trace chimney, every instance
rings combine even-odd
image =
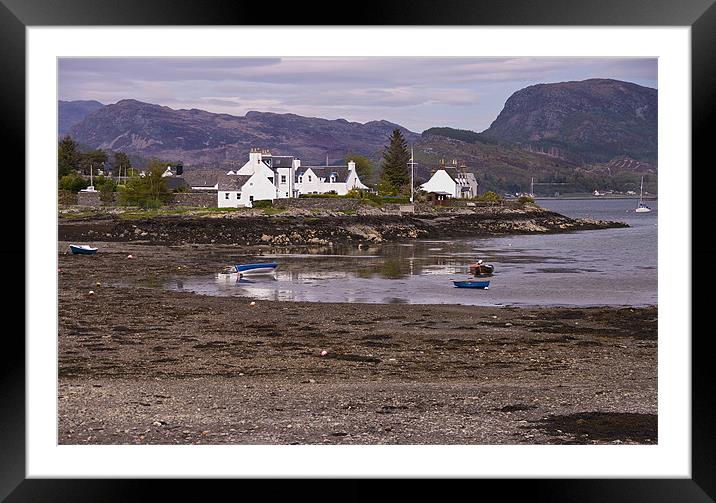
[[[180,176],[181,175],[183,174],[183,164],[184,163],[180,162],[176,164],[176,175]]]
[[[262,158],[262,153],[260,149],[258,148],[251,148],[249,156],[249,162],[253,164],[257,164],[261,162]]]
[[[348,162],[348,170],[351,171],[355,171],[355,169],[356,165],[354,161],[352,161],[352,160]]]

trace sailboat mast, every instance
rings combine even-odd
[[[642,202],[643,200],[643,175],[641,178],[640,195],[639,201]]]

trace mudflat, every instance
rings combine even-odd
[[[657,308],[507,308],[440,305],[315,303],[256,301],[240,297],[213,297],[149,287],[168,277],[216,273],[226,264],[218,245],[208,254],[203,246],[92,241],[101,251],[95,255],[66,255],[67,242],[59,242],[59,339],[58,434],[59,444],[653,444],[657,442]]]

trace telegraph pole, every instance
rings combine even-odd
[[[414,201],[414,164],[415,166],[414,158],[413,147],[411,144],[411,156],[409,164],[411,169],[411,191],[410,202],[413,203]]]

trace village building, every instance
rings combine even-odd
[[[162,174],[162,177],[165,178],[165,182],[168,189],[173,192],[180,190],[187,190],[191,187],[182,176],[183,172],[183,166],[180,164],[173,167],[169,164],[166,169]]]
[[[447,167],[443,164],[432,174],[430,179],[419,187],[423,190],[435,195],[437,199],[454,198],[473,198],[478,196],[478,183],[474,173],[467,172],[467,167],[463,165],[457,167],[457,161],[453,161],[453,166]]]
[[[219,207],[228,207],[253,206],[253,201],[298,197],[302,194],[316,194],[333,193],[344,196],[351,189],[369,189],[360,181],[355,168],[355,162],[351,161],[345,166],[308,166],[302,167],[300,159],[290,156],[274,156],[268,150],[252,148],[249,154],[249,160],[239,169],[235,171],[231,170],[219,178],[216,188]]]
[[[236,207],[252,207],[255,201],[266,200],[272,200],[276,198],[276,188],[271,180],[262,173],[257,171],[249,175],[237,174],[231,170],[229,173],[220,176],[217,183],[218,190],[217,195],[219,208]]]
[[[361,182],[357,174],[354,161],[349,161],[347,166],[310,166],[300,167],[296,174],[296,185],[298,194],[309,194],[332,193],[340,195],[345,195],[350,190],[355,189],[368,190],[368,187]]]

